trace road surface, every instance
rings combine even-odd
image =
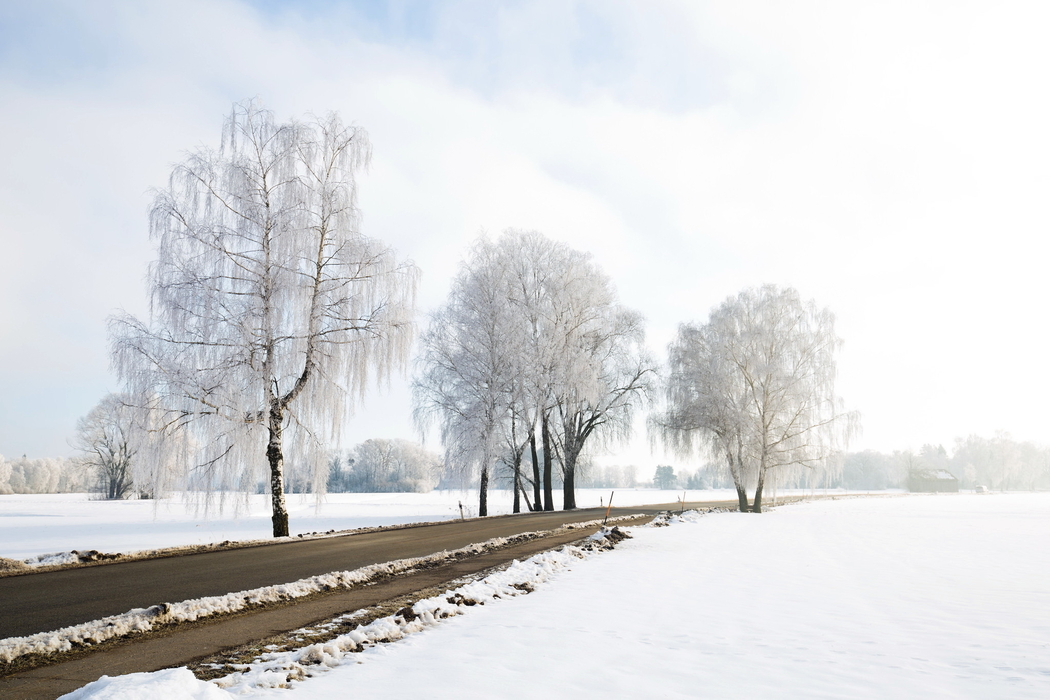
[[[23,636],[57,629],[161,603],[179,601],[285,583],[312,576],[458,548],[486,540],[530,531],[554,529],[564,524],[603,518],[604,509],[579,509],[453,521],[311,540],[283,542],[265,545],[30,574],[0,578],[0,638]],[[679,503],[633,507],[613,508],[610,517],[635,514],[651,514],[680,507]],[[687,502],[686,508],[733,506],[736,502]]]

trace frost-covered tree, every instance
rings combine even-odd
[[[553,488],[554,484],[553,463],[557,447],[554,440],[556,429],[554,413],[557,401],[555,389],[564,373],[566,349],[564,308],[559,309],[559,300],[567,299],[566,288],[583,286],[588,256],[565,245],[554,242],[537,232],[508,229],[495,243],[498,252],[497,261],[505,275],[505,296],[515,322],[513,341],[518,398],[514,404],[516,423],[527,429],[528,449],[531,459],[531,481],[534,510],[554,510]],[[513,454],[517,448],[512,444],[507,449]]]
[[[721,351],[717,330],[713,325],[682,324],[676,339],[668,348],[668,376],[665,383],[666,410],[650,416],[651,425],[663,439],[666,445],[681,456],[687,457],[699,450],[709,450],[730,476],[736,488],[741,512],[748,509],[747,485],[754,477],[748,470],[753,465],[744,460],[745,436],[743,384],[736,381],[727,354]]]
[[[79,460],[66,458],[44,458],[30,459],[25,456],[12,461],[6,461],[0,454],[0,494],[59,493],[88,491],[94,484],[93,475],[85,470]]]
[[[610,440],[629,438],[635,411],[649,397],[656,367],[644,345],[644,333],[641,316],[615,304],[607,290],[580,305],[569,303],[567,317],[577,319],[564,331],[565,350],[562,356],[563,375],[553,388],[560,429],[557,439],[562,457],[563,501],[565,510],[575,508],[575,491],[577,463],[591,439]]]
[[[411,441],[398,439],[370,439],[354,447],[346,456],[345,461],[339,456],[332,460],[328,481],[328,491],[357,492],[428,492],[432,490],[440,477],[442,462],[436,455]]]
[[[128,496],[133,488],[133,460],[137,450],[132,413],[126,397],[115,394],[108,394],[84,416],[78,420],[73,446],[81,453],[81,462],[95,473],[101,493],[108,499],[122,499]]]
[[[1030,443],[1018,443],[1008,433],[998,430],[992,439],[971,435],[956,440],[955,449],[950,468],[968,489],[978,484],[993,490],[1013,490],[1017,489],[1032,490],[1050,485],[1050,449]]]
[[[677,487],[678,478],[674,471],[673,467],[664,465],[662,466],[657,466],[653,479],[653,486],[658,489],[669,490]]]
[[[340,426],[371,380],[385,377],[406,361],[413,333],[412,319],[417,273],[415,266],[397,260],[392,249],[360,233],[355,176],[369,161],[371,148],[364,130],[344,124],[336,114],[309,122],[277,122],[272,113],[248,102],[236,106],[224,126],[220,149],[199,149],[174,168],[167,188],[157,193],[150,214],[150,232],[158,247],[158,258],[150,268],[151,316],[147,322],[124,314],[111,319],[113,358],[146,430],[165,442],[151,441],[154,456],[178,454],[172,465],[187,468],[186,487],[205,491],[252,490],[265,473],[272,498],[274,537],[289,534],[284,495],[286,461],[312,473],[316,491],[323,489],[326,442],[336,440]]]
[[[423,339],[419,373],[415,382],[416,414],[422,426],[438,421],[448,462],[480,473],[482,513],[491,464],[498,458],[510,469],[516,496],[527,496],[526,481],[531,481],[521,466],[527,450],[532,460],[533,507],[553,510],[552,467],[555,452],[560,455],[566,508],[575,508],[575,467],[587,444],[628,434],[633,411],[647,394],[653,369],[642,345],[644,337],[640,316],[617,305],[611,283],[588,256],[535,233],[510,230],[494,242],[482,237],[476,244],[455,281],[447,304],[434,315]],[[543,454],[542,478],[538,455]],[[542,447],[537,450],[537,431]]]
[[[669,349],[669,375],[665,386],[667,409],[653,417],[653,424],[668,446],[685,457],[705,447],[719,455],[735,483],[741,511],[761,512],[763,488],[769,475],[827,466],[829,457],[840,449],[856,421],[856,414],[843,412],[835,392],[835,356],[840,343],[834,332],[834,315],[810,302],[803,302],[796,291],[769,285],[741,292],[713,310],[706,325],[684,324]],[[748,508],[748,489],[754,489],[753,504]]]
[[[564,508],[575,508],[576,465],[587,446],[628,436],[634,411],[648,396],[655,367],[644,348],[644,330],[641,316],[617,304],[613,285],[588,255],[548,239],[538,232],[507,230],[496,243],[508,286],[507,295],[515,320],[519,391],[517,424],[528,427],[528,442],[533,464],[532,479],[536,507],[542,500],[544,510],[553,510],[553,457],[560,456]],[[537,461],[536,438],[538,428],[543,459],[542,474]]]
[[[420,370],[413,383],[416,421],[424,429],[436,420],[441,434],[447,468],[463,476],[477,474],[479,478],[479,515],[487,516],[487,493],[491,467],[498,454],[503,425],[514,396],[513,377],[517,364],[516,332],[511,329],[514,319],[507,304],[505,279],[495,248],[484,238],[474,245],[468,264],[463,266],[453,282],[448,302],[432,316],[431,322],[421,338],[422,353],[419,359]]]

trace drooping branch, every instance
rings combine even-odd
[[[151,234],[158,245],[158,259],[151,267],[151,318],[147,324],[125,316],[111,321],[114,363],[145,414],[140,423],[176,442],[179,449],[155,448],[176,455],[171,468],[192,475],[191,465],[211,465],[192,484],[207,492],[254,487],[266,475],[277,511],[282,508],[284,467],[324,470],[323,443],[337,440],[343,422],[368,385],[405,366],[413,334],[412,312],[418,272],[413,265],[398,262],[392,250],[360,234],[355,177],[371,157],[367,136],[360,128],[344,126],[336,114],[310,123],[276,123],[271,113],[251,103],[236,106],[225,126],[220,150],[201,149],[173,170],[167,189],[157,194],[150,215]]]

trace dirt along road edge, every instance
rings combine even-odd
[[[106,675],[112,676],[181,666],[247,645],[257,644],[271,638],[351,612],[453,582],[466,576],[480,573],[589,536],[602,527],[598,524],[543,537],[421,571],[392,577],[374,584],[326,593],[267,607],[176,626],[94,647],[84,648],[55,659],[56,663],[44,665],[0,678],[0,696],[29,700],[51,700]],[[652,519],[656,513],[643,513],[622,524],[642,524]]]
[[[0,577],[0,640],[49,632],[123,614],[127,611],[285,584],[332,572],[351,571],[371,565],[449,551],[495,538],[516,536],[526,532],[544,531],[605,516],[602,509],[577,509],[439,522],[417,527],[400,527],[315,539],[280,541],[270,545],[225,549],[154,559],[119,561],[96,566]],[[614,508],[609,516],[650,515],[681,506],[677,504],[660,504],[647,506]],[[721,506],[720,502],[689,502],[688,507]]]

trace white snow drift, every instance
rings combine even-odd
[[[787,698],[959,698],[1021,700],[1050,698],[1050,561],[1041,553],[1050,549],[1050,494],[995,494],[822,501],[781,508],[761,516],[725,512],[668,528],[639,528],[611,554],[580,561],[531,594],[483,606],[394,644],[377,644],[349,657],[356,663],[306,665],[324,671],[286,690],[236,683],[231,688],[255,697],[323,699],[353,697],[502,698]],[[144,674],[102,683],[125,682],[142,697],[153,697],[153,676]],[[188,681],[184,698],[218,698],[215,684]],[[116,696],[94,695],[93,683],[76,700]]]
[[[0,662],[10,662],[24,655],[59,653],[139,632],[146,632],[159,625],[197,620],[216,615],[232,613],[250,607],[307,596],[314,593],[358,586],[381,577],[409,572],[418,568],[440,563],[464,556],[470,556],[548,535],[598,525],[601,520],[568,524],[554,530],[528,532],[508,537],[494,538],[453,550],[446,550],[423,557],[407,558],[363,567],[350,571],[334,572],[301,579],[293,582],[232,593],[133,609],[124,613],[57,630],[0,640]],[[610,523],[632,518],[624,516],[620,518],[610,518]]]

